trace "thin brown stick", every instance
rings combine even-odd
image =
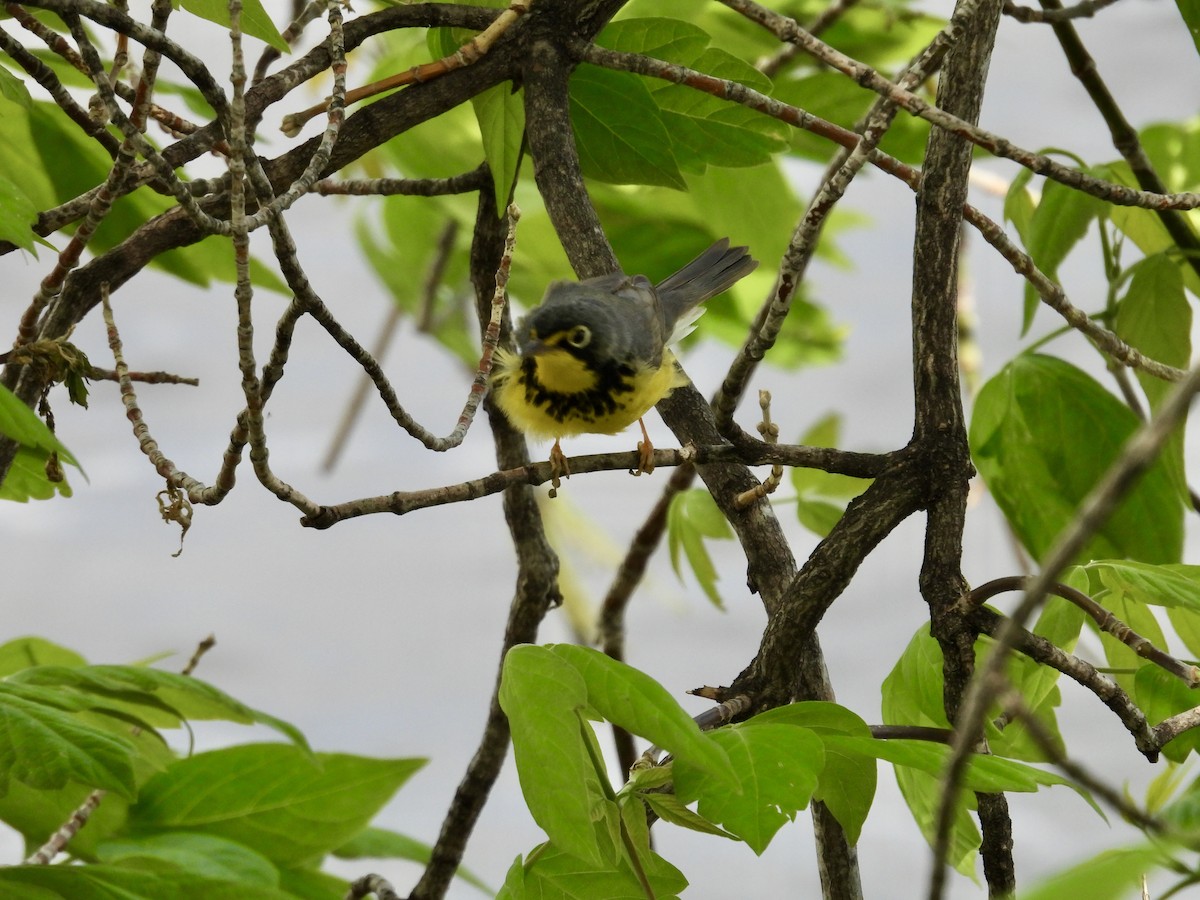
[[[1069,586],[1055,582],[1046,586],[1046,592],[1062,598],[1081,609],[1095,622],[1099,629],[1129,647],[1140,657],[1163,669],[1182,681],[1190,688],[1200,687],[1200,668],[1184,662],[1157,648],[1147,639],[1135,632],[1111,612],[1085,593]],[[972,590],[967,597],[968,603],[977,607],[993,597],[1002,593],[1027,590],[1032,584],[1034,579],[1028,576],[1009,576],[992,580]]]
[[[1023,23],[1054,23],[1065,22],[1080,18],[1091,18],[1098,12],[1115,3],[1117,0],[1083,0],[1069,7],[1042,10],[1021,6],[1010,0],[1005,0],[1003,14]]]
[[[484,31],[477,35],[453,53],[436,61],[425,63],[364,86],[346,92],[345,103],[349,105],[364,99],[410,84],[427,82],[475,62],[484,56],[498,39],[522,16],[527,12],[533,0],[511,0],[510,5]],[[295,137],[309,120],[326,112],[330,101],[326,100],[302,111],[284,117],[280,130],[289,137]]]
[[[422,289],[422,314],[417,323],[417,332],[427,332],[430,324],[427,312],[431,310],[450,258],[458,231],[458,223],[451,219],[447,222],[435,246],[433,261],[430,265]],[[322,471],[331,472],[337,463],[353,428],[364,407],[371,388],[371,379],[363,373],[334,433],[330,446],[321,465]],[[388,313],[370,354],[378,363],[382,363],[403,316],[403,308],[393,301],[388,308]]]

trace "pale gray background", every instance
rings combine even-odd
[[[5,545],[4,638],[37,633],[79,650],[96,662],[124,663],[171,650],[177,668],[210,631],[219,640],[198,673],[239,698],[298,724],[318,749],[432,758],[378,822],[430,842],[481,732],[514,572],[498,497],[403,517],[375,516],[317,532],[299,528],[296,511],[267,495],[244,464],[238,488],[219,508],[199,508],[182,557],[175,559],[178,531],[159,522],[154,497],[162,483],[136,448],[113,385],[96,384],[88,412],[56,402],[59,433],[85,464],[91,483],[73,476],[74,499],[0,507],[0,538]],[[763,369],[755,385],[775,392],[775,416],[791,439],[828,410],[845,411],[845,447],[877,451],[901,446],[910,434],[908,309],[912,196],[901,184],[873,172],[852,188],[845,205],[870,212],[872,225],[838,238],[855,269],[813,268],[814,293],[851,332],[842,365],[792,374]],[[472,432],[460,450],[433,456],[395,428],[378,405],[364,417],[335,476],[316,471],[357,373],[332,343],[307,320],[298,330],[289,373],[270,404],[271,463],[280,476],[321,502],[459,482],[495,468],[486,426]],[[117,295],[115,303],[131,365],[201,376],[202,388],[143,387],[142,408],[165,453],[197,478],[212,480],[240,401],[230,290],[199,291],[151,273]],[[758,600],[744,590],[743,560],[733,544],[713,547],[729,611],[715,612],[690,580],[680,585],[663,558],[631,609],[629,657],[697,712],[707,705],[682,695],[688,687],[729,682],[752,657],[764,619]],[[874,552],[820,631],[840,700],[871,722],[879,721],[878,685],[926,614],[916,588],[923,522],[916,516]],[[1067,70],[1049,29],[1003,22],[982,123],[1025,147],[1070,146],[1096,163],[1115,158],[1102,123]],[[1200,65],[1172,2],[1127,0],[1079,27],[1116,96],[1136,125],[1195,114],[1200,97]],[[806,813],[757,861],[744,845],[663,828],[658,849],[690,877],[694,897],[810,895],[818,886]],[[301,200],[290,219],[311,279],[344,324],[368,341],[384,317],[387,298],[356,254],[353,230],[322,199]],[[1027,880],[1131,835],[1106,826],[1070,791],[1012,796],[1019,875]],[[883,766],[878,796],[860,843],[867,897],[917,897],[926,890],[927,850]],[[385,365],[408,409],[436,432],[451,428],[469,382],[457,363],[425,341],[404,340]],[[522,805],[511,756],[468,849],[466,864],[497,887],[515,856],[532,848],[541,836]],[[986,373],[995,372],[1017,345],[1021,281],[972,234],[967,263],[978,303]],[[621,548],[658,495],[667,473],[637,479],[616,472],[573,479],[555,509],[570,505],[602,525]],[[1117,723],[1090,697],[1064,685],[1067,742],[1093,767],[1141,784],[1153,774]],[[975,583],[1015,571],[1004,528],[984,498],[969,515],[966,574]],[[44,250],[40,262],[18,254],[1,258],[0,320],[12,327],[50,261]],[[733,351],[707,343],[687,356],[688,371],[706,394],[715,387]],[[1090,262],[1063,269],[1069,295],[1081,307],[1095,310],[1104,295]],[[384,862],[341,867],[347,876],[380,870],[405,893],[419,871],[414,865]],[[109,357],[97,315],[83,324],[73,338],[100,365]],[[283,300],[264,292],[256,300],[263,351]],[[608,565],[583,562],[580,576],[594,598],[607,587]],[[204,746],[256,737],[233,726],[201,728]],[[570,444],[569,454],[615,449],[622,439],[584,438]],[[816,542],[780,507],[800,557]],[[541,639],[570,640],[563,613],[549,615]],[[1091,359],[1076,339],[1052,348],[1079,360]],[[953,897],[980,897],[982,889],[956,877]],[[977,191],[973,201],[998,218],[999,200]],[[18,859],[19,843],[10,835],[0,843],[6,861]],[[671,446],[670,433],[651,415],[655,443]],[[980,168],[1008,177],[1013,167],[985,159]],[[808,191],[815,169],[802,168],[799,189]],[[451,898],[481,896],[460,883]],[[951,4],[930,2],[927,8],[946,15]],[[1193,530],[1187,561],[1198,562]],[[1056,327],[1044,310],[1037,325]]]

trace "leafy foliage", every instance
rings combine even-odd
[[[116,892],[128,897],[340,897],[346,885],[329,877],[323,891],[292,893],[287,883],[312,883],[326,856],[394,855],[420,858],[422,845],[401,835],[370,828],[371,818],[425,762],[420,759],[375,759],[344,754],[313,753],[296,727],[247,706],[196,678],[137,666],[89,666],[74,652],[41,639],[26,638],[0,647],[0,819],[24,835],[31,849],[40,845],[94,789],[102,792],[98,810],[71,844],[72,854],[92,864],[85,866],[24,865],[0,868],[0,888],[6,896],[107,897]],[[186,727],[198,719],[270,726],[288,738],[290,743],[239,745],[192,755],[175,754],[158,729]]]
[[[1200,655],[1200,567],[1184,564],[1185,511],[1193,506],[1183,423],[1060,578],[1101,608],[1052,597],[1039,610],[1030,644],[1054,649],[1006,659],[1004,683],[1023,704],[1019,718],[994,703],[984,720],[987,753],[969,757],[957,793],[945,785],[952,751],[937,740],[881,739],[893,726],[926,737],[949,739],[947,659],[926,626],[912,637],[882,684],[882,729],[834,702],[791,703],[705,731],[653,676],[583,646],[515,644],[505,656],[497,698],[508,724],[525,804],[547,840],[514,860],[498,897],[676,897],[689,881],[650,841],[650,820],[762,852],[810,803],[824,803],[852,845],[862,837],[876,797],[879,761],[890,764],[918,829],[932,845],[943,806],[952,818],[947,863],[973,878],[980,844],[976,795],[1070,786],[1095,808],[1090,793],[1047,768],[1073,752],[1059,724],[1064,671],[1087,683],[1111,707],[1121,691],[1152,730],[1196,711],[1191,685],[1148,660],[1147,644]],[[426,761],[312,751],[298,728],[194,678],[140,665],[95,665],[44,638],[20,638],[0,647],[0,817],[35,849],[80,810],[99,804],[68,846],[72,864],[0,867],[0,895],[36,898],[333,898],[347,885],[321,868],[329,858],[429,860],[438,856],[425,842],[370,824]],[[808,282],[776,282],[777,259],[791,278],[809,265],[792,239],[804,206],[795,186],[806,163],[830,164],[832,130],[844,144],[877,98],[869,73],[895,80],[946,24],[897,0],[839,4],[794,0],[773,5],[873,72],[848,74],[790,49],[744,15],[695,0],[630,0],[594,35],[597,46],[698,71],[657,80],[579,60],[577,33],[559,47],[573,74],[560,88],[585,194],[625,270],[659,281],[720,236],[750,245],[763,266],[710,306],[702,334],[739,348],[766,317],[763,297],[790,303],[786,324],[768,340],[762,361],[784,370],[839,361],[847,333]],[[102,112],[63,95],[94,90],[72,54],[40,50],[31,58],[8,53],[0,73],[0,241],[18,255],[65,251],[5,361],[11,375],[43,353],[39,387],[63,384],[71,401],[86,406],[91,364],[67,338],[83,312],[49,335],[60,306],[94,307],[88,267],[132,278],[146,264],[194,286],[238,282],[240,350],[251,356],[251,289],[303,295],[280,231],[272,234],[282,272],[251,258],[246,282],[226,235],[156,243],[187,217],[176,198],[186,192],[215,216],[228,213],[230,178],[199,178],[191,163],[127,168],[121,133]],[[513,198],[524,208],[520,248],[507,287],[517,309],[533,306],[550,280],[573,276],[560,238],[571,227],[545,210],[540,196],[555,160],[528,158],[531,79],[524,60],[449,108],[422,83],[362,112],[369,125],[338,147],[338,175],[371,178],[355,214],[363,257],[413,328],[474,371],[481,351],[470,269],[479,199],[437,181],[487,171],[497,211]],[[1076,186],[1082,178],[1148,191],[1147,159],[1169,193],[1200,188],[1200,120],[1156,123],[1120,140],[1127,159],[1090,160],[1067,148],[1041,151],[1076,175],[1046,179],[1046,159],[1020,171],[1008,187],[1003,211],[1025,254],[1014,266],[1066,285],[1084,253],[1098,254],[1105,289],[1080,313],[1150,359],[1183,370],[1192,359],[1193,302],[1200,293],[1196,212],[1186,201],[1115,203]],[[1094,352],[1066,327],[1035,339],[991,376],[975,397],[960,476],[937,453],[918,460],[928,489],[911,508],[928,512],[958,488],[966,506],[967,448],[1008,530],[1039,565],[1149,416],[1160,415],[1173,386]],[[1173,767],[1152,785],[1144,806],[1163,821],[1155,840],[1105,852],[1036,886],[1028,897],[1121,897],[1147,868],[1197,878],[1189,854],[1200,820],[1200,783]],[[384,12],[361,28],[348,65],[366,81],[441,59],[448,81],[470,81],[472,61],[521,37],[516,27],[485,48],[471,29],[387,26]],[[62,465],[80,466],[54,431],[48,396],[0,388],[0,435],[15,452],[0,500],[70,498]],[[680,579],[686,569],[721,612],[721,567],[708,542],[734,538],[725,498],[699,488],[676,495],[665,518],[668,555]],[[188,142],[229,161],[238,143],[179,59],[159,73],[154,109],[181,159]],[[836,524],[869,503],[868,481],[815,469],[791,469],[797,523],[819,537],[826,556],[852,552],[829,541]],[[928,163],[930,77],[883,137],[879,150],[917,168]],[[256,360],[239,372],[247,399],[230,459],[281,375],[292,339],[285,313],[268,366]],[[247,725],[285,739],[192,752],[196,722]],[[655,747],[614,783],[598,729],[611,725]],[[740,87],[829,122],[811,133],[723,98]],[[241,32],[281,54],[291,49],[260,0],[241,0]],[[836,210],[821,222],[817,262],[847,264],[838,238],[863,218]],[[178,0],[175,21],[233,24],[224,0]],[[143,44],[124,4],[84,11],[89,30],[110,27]],[[969,632],[953,664],[978,671],[997,649],[995,640]],[[839,448],[842,419],[831,412],[805,430],[801,445]],[[285,93],[316,74],[304,61],[333,54],[327,40],[269,84]],[[1021,338],[1049,319],[1033,283],[1024,284]],[[64,22],[41,10],[20,24],[53,49]],[[1160,747],[1171,764],[1184,764],[1200,746],[1194,727]],[[275,180],[318,141],[258,161]],[[531,9],[485,0],[477,5],[552,22],[553,3]],[[1176,0],[1181,20],[1200,49],[1200,6]],[[913,454],[875,455],[877,484]],[[435,4],[417,11],[443,23],[466,11]],[[114,84],[135,90],[121,62],[104,59]],[[248,181],[262,209],[271,202],[255,170]],[[264,482],[265,442],[247,454]],[[708,94],[684,82],[716,79],[727,89]],[[200,122],[173,121],[169,104],[179,103]],[[343,349],[355,340],[322,321]],[[483,881],[461,869],[458,875],[490,895]],[[412,119],[401,129],[390,123],[398,108]],[[252,133],[267,121],[252,103]],[[1085,659],[1098,646],[1104,673]],[[562,567],[558,594],[572,594]],[[770,608],[768,635],[783,616]]]
[[[973,455],[986,484],[1027,550],[1040,560],[1137,426],[1136,416],[1083,371],[1058,358],[1033,354],[1017,357],[982,388],[976,402],[970,434]],[[1083,559],[1121,557],[1160,563],[1178,562],[1182,549],[1183,509],[1164,462],[1154,465],[1082,551]],[[1071,453],[1082,439],[1089,447],[1085,454]]]
[[[14,440],[19,447],[9,474],[0,486],[0,499],[23,501],[31,499],[47,499],[58,494],[70,497],[71,490],[55,461],[78,466],[74,456],[37,416],[8,389],[0,384],[0,434]]]

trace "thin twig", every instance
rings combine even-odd
[[[1114,146],[1128,165],[1138,184],[1143,190],[1164,193],[1168,190],[1144,149],[1137,131],[1125,116],[1100,74],[1096,63],[1084,45],[1069,17],[1052,22],[1052,27],[1073,73],[1087,92],[1109,128]],[[1155,209],[1161,224],[1183,253],[1185,263],[1200,277],[1200,239],[1186,217],[1176,210]],[[1042,6],[1050,13],[1065,13],[1058,0],[1041,0]]]
[[[806,27],[810,34],[819,35],[834,24],[861,1],[859,0],[835,0]],[[765,75],[774,78],[781,68],[802,52],[796,44],[786,44],[771,55],[756,62],[756,68]]]
[[[1038,663],[1052,668],[1071,679],[1097,697],[1119,720],[1133,738],[1136,749],[1151,762],[1157,761],[1162,744],[1157,738],[1144,713],[1116,681],[1084,660],[1063,650],[1053,643],[1039,635],[1022,628],[1017,630],[1012,648]],[[971,615],[971,625],[979,633],[996,638],[1007,625],[1008,619],[982,605]]]
[[[767,479],[735,497],[734,506],[739,509],[744,509],[775,491],[781,482],[783,474],[783,467],[775,463]],[[767,391],[759,390],[759,399],[762,417],[757,429],[767,444],[778,444],[779,426],[771,420],[770,411],[771,394]]]
[[[324,196],[341,195],[368,196],[392,196],[396,195],[429,197],[478,191],[486,179],[486,171],[483,167],[443,179],[404,179],[390,178],[337,180],[330,178],[320,180],[311,185],[310,191]]]
[[[1023,696],[1001,676],[997,676],[997,683],[993,689],[999,703],[1014,719],[1022,724],[1034,742],[1050,761],[1069,777],[1093,794],[1101,798],[1120,813],[1126,820],[1151,833],[1161,833],[1166,830],[1166,823],[1136,806],[1119,790],[1111,787],[1090,773],[1085,767],[1061,753],[1054,738],[1042,722],[1030,709]]]
[[[1055,23],[1068,21],[1079,18],[1090,18],[1100,11],[1116,2],[1116,0],[1083,0],[1067,8],[1038,10],[1030,7],[1020,6],[1011,0],[1005,0],[1003,10],[1004,14],[1022,23]]]
[[[163,371],[142,372],[136,371],[126,371],[124,375],[129,381],[150,384],[177,384],[191,386],[199,386],[200,382],[199,378],[195,377],[182,376]],[[100,381],[119,381],[122,376],[114,369],[108,369],[92,366],[87,371],[86,376],[89,380]]]
[[[1046,592],[1066,600],[1081,609],[1095,622],[1099,629],[1129,647],[1140,657],[1163,669],[1182,681],[1190,688],[1200,686],[1200,668],[1184,662],[1157,648],[1148,640],[1135,632],[1111,612],[1085,593],[1067,585],[1055,582],[1046,586]],[[1009,576],[992,580],[972,590],[966,599],[969,604],[978,607],[1000,593],[1027,590],[1034,578],[1026,576]]]
[[[813,36],[792,19],[774,12],[751,0],[721,0],[724,4],[771,31],[781,40],[797,43],[819,60],[846,75],[862,86],[892,100],[910,113],[971,142],[997,156],[1009,159],[1032,171],[1116,205],[1158,209],[1190,210],[1200,207],[1200,193],[1188,192],[1171,193],[1154,191],[1141,191],[1103,180],[1064,165],[1045,155],[1037,154],[1014,145],[1006,139],[940,109],[882,76],[872,68],[843,54]]]
[[[192,675],[203,657],[208,652],[216,645],[215,635],[211,634],[199,642],[193,654],[186,665],[181,671],[181,674],[189,676]]]
[[[321,14],[333,0],[309,0],[303,7],[288,26],[281,33],[281,37],[291,47],[307,26]],[[256,86],[265,78],[271,63],[279,59],[283,53],[275,47],[269,46],[264,49],[255,68],[252,78],[251,85]]]
[[[445,486],[413,491],[398,491],[385,495],[357,499],[329,506],[323,506],[300,520],[303,526],[321,529],[328,528],[342,521],[360,516],[387,513],[402,515],[428,507],[468,501],[499,492],[514,484],[540,485],[551,482],[555,475],[549,461],[498,471],[477,479]],[[656,449],[653,454],[654,466],[667,468],[688,464],[706,465],[710,463],[737,462],[747,465],[760,465],[778,461],[785,465],[800,465],[868,478],[877,477],[907,456],[903,452],[893,455],[856,454],[820,448],[753,443],[745,446],[722,444],[698,448],[690,445],[681,449]],[[637,451],[570,457],[571,471],[579,474],[602,471],[627,471],[637,467]]]
[[[522,16],[527,12],[533,0],[511,0],[509,7],[498,15],[492,24],[453,53],[436,61],[416,66],[373,83],[347,92],[345,98],[346,105],[410,84],[426,82],[473,63],[483,57],[497,40]],[[281,132],[290,137],[295,137],[309,120],[325,112],[330,101],[326,100],[300,112],[286,115],[281,125]]]
[[[354,426],[363,409],[371,387],[371,379],[364,373],[360,378],[352,396],[335,431],[333,439],[321,466],[323,471],[330,472],[335,466]],[[455,244],[458,228],[457,222],[451,218],[446,224],[435,246],[433,260],[429,267],[422,290],[422,310],[431,310]],[[378,363],[382,363],[403,315],[403,309],[399,303],[393,302],[389,306],[386,318],[371,354]],[[418,331],[427,331],[429,326],[428,317],[423,315],[417,324]]]
[[[403,900],[389,881],[382,876],[375,874],[368,874],[353,881],[349,886],[345,895],[345,900],[362,900],[373,893],[378,900]]]
[[[104,789],[96,789],[90,793],[80,806],[74,810],[65,823],[34,853],[24,861],[24,865],[48,865],[63,851],[71,840],[87,822],[106,794]]]
[[[1194,728],[1200,727],[1200,705],[1178,714],[1162,721],[1152,729],[1159,746],[1163,746],[1183,733]]]
[[[57,105],[84,133],[98,142],[110,156],[115,157],[120,143],[105,127],[90,116],[87,110],[79,105],[51,68],[31,53],[0,27],[0,49],[41,85],[46,90]],[[15,4],[8,4],[7,9],[11,14],[14,8],[22,9]]]
[[[128,374],[128,368],[124,359],[122,345],[110,302],[108,288],[105,284],[101,289],[101,301],[103,317],[106,324],[108,341],[116,366],[115,370],[126,415],[133,426],[133,432],[142,453],[146,455],[158,474],[165,479],[169,488],[177,487],[189,491],[202,487],[199,482],[177,469],[172,461],[163,454],[151,434],[139,405],[136,394]]]

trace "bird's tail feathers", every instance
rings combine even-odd
[[[758,262],[751,257],[747,247],[729,247],[729,238],[723,238],[715,243],[694,260],[656,286],[656,290],[668,323],[676,323],[687,310],[726,290],[757,267]]]

